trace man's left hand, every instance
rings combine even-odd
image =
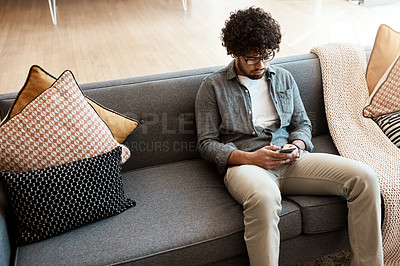
[[[301,151],[294,145],[292,144],[286,144],[281,148],[293,148],[291,147],[297,148],[293,151],[292,152],[293,156],[290,160],[289,164],[295,162],[299,159]]]

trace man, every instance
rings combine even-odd
[[[225,174],[224,181],[229,192],[243,207],[245,231],[244,237],[251,265],[278,265],[280,237],[278,226],[281,207],[281,195],[342,195],[347,197],[349,210],[348,217],[349,237],[354,256],[352,261],[353,265],[383,265],[382,241],[380,227],[381,218],[380,209],[380,193],[378,179],[372,169],[362,163],[335,155],[311,153],[313,146],[311,139],[311,124],[301,100],[297,86],[291,74],[284,69],[267,65],[279,49],[281,39],[280,26],[268,13],[259,8],[251,8],[232,13],[223,28],[221,38],[228,53],[235,58],[228,66],[204,79],[198,92],[196,100],[196,117],[199,151],[205,159],[215,162],[220,172]],[[296,148],[290,153],[278,152],[281,148]]]

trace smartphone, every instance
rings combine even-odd
[[[278,151],[281,153],[290,153],[294,151],[294,150],[298,148],[294,147],[288,147],[286,148],[282,148]]]

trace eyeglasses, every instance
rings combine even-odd
[[[243,56],[243,58],[245,61],[247,65],[253,65],[258,64],[261,60],[264,63],[266,63],[270,61],[274,58],[275,54],[275,51],[268,51],[268,54],[264,57],[251,58],[247,59],[247,58]]]

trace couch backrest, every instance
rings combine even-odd
[[[200,158],[196,148],[197,143],[195,126],[194,107],[196,94],[202,80],[209,74],[215,71],[220,67],[210,68],[162,74],[119,80],[89,84],[85,84],[81,86],[87,96],[116,111],[138,120],[140,126],[123,142],[131,149],[132,156],[124,165],[125,170],[190,159]]]
[[[196,140],[194,109],[195,96],[202,80],[211,73],[224,66],[184,71],[93,83],[80,85],[85,94],[99,103],[118,112],[136,119],[140,122],[139,126],[124,142],[131,150],[132,156],[124,165],[124,170],[133,169],[194,158],[200,158],[196,148]],[[318,58],[313,54],[302,54],[304,55],[293,56],[273,59],[272,63],[288,70],[292,73],[298,85],[304,103],[313,126],[313,136],[329,133],[325,115],[322,89],[321,72]],[[16,93],[0,95],[0,116],[4,117],[11,106]]]
[[[124,169],[131,169],[188,159],[200,158],[196,148],[197,141],[196,136],[194,110],[195,97],[202,80],[208,75],[224,66],[169,73],[119,80],[86,84],[81,86],[87,95],[105,106],[136,119],[140,122],[139,126],[136,131],[127,138],[124,144],[128,146],[132,153],[132,158],[125,164]],[[277,58],[273,63],[287,69],[293,74],[300,89],[303,100],[313,125],[313,135],[319,135],[328,133],[328,128],[326,123],[322,92],[321,77],[319,61],[315,55],[308,54],[291,57]]]

